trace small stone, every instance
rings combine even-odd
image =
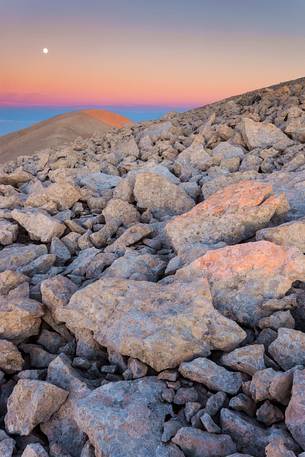
[[[190,422],[193,416],[200,410],[202,406],[201,403],[197,402],[187,402],[186,404],[185,402],[184,414],[187,421],[188,422]]]
[[[185,362],[180,365],[179,371],[184,377],[203,384],[211,390],[221,391],[235,395],[240,388],[242,383],[242,379],[240,374],[231,372],[213,362],[205,358],[198,358],[190,362]]]
[[[189,402],[196,402],[198,399],[198,394],[195,388],[191,387],[182,387],[178,389],[176,393],[173,401],[174,403],[179,405],[183,405]]]
[[[48,457],[48,454],[41,444],[37,443],[35,443],[27,445],[21,457]]]
[[[278,335],[277,339],[273,341],[269,347],[269,352],[272,357],[284,370],[288,370],[296,365],[305,365],[305,333],[298,330],[291,329],[285,328],[280,328],[278,331]]]
[[[130,358],[129,357],[128,363],[128,367],[130,370],[132,374],[132,379],[137,379],[146,376],[148,369],[147,365],[136,359]]]
[[[21,354],[18,350],[16,346],[11,342],[6,340],[0,340],[0,367],[4,372],[9,373],[14,373],[22,370],[23,364],[24,363],[23,358]]]
[[[183,425],[180,420],[176,419],[177,418],[173,418],[168,421],[164,423],[163,431],[161,439],[164,443],[168,442],[175,436],[179,429],[183,427]]]
[[[256,414],[258,421],[262,422],[266,425],[269,426],[284,419],[284,416],[281,410],[277,407],[267,400],[257,409]]]
[[[294,438],[304,450],[305,446],[305,400],[304,402],[305,394],[305,370],[296,370],[293,377],[293,382],[292,389],[291,398],[285,413],[285,422],[288,429]]]
[[[296,454],[292,451],[287,448],[284,443],[283,440],[279,439],[275,439],[267,445],[265,449],[266,457],[296,457]],[[303,456],[299,453],[299,457]]]
[[[221,433],[221,429],[220,428],[214,421],[209,414],[205,413],[200,417],[201,422],[207,432],[212,433]]]
[[[245,346],[238,348],[231,352],[222,356],[220,360],[222,364],[234,370],[243,372],[252,376],[256,371],[261,370],[265,368],[264,355],[264,345],[252,344],[254,345]]]
[[[9,245],[15,242],[17,238],[18,234],[18,225],[8,221],[4,219],[2,221],[0,218],[0,243],[4,246]]]
[[[205,407],[205,412],[209,414],[210,416],[214,416],[220,411],[224,404],[227,398],[227,395],[223,392],[217,392],[217,393],[210,396],[207,400]]]
[[[241,393],[236,396],[231,398],[229,403],[229,407],[234,410],[243,412],[252,417],[254,417],[256,412],[256,405],[254,401],[244,393]]]
[[[216,435],[196,429],[188,427],[182,427],[175,436],[172,441],[180,447],[186,456],[199,457],[224,457],[236,450],[236,446],[229,435],[221,434]]]
[[[30,380],[19,380],[8,400],[7,413],[5,417],[5,424],[8,431],[14,434],[27,435],[39,424],[48,420],[51,416],[61,405],[67,398],[68,392],[47,382]]]

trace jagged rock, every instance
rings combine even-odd
[[[75,408],[75,417],[79,426],[88,436],[95,449],[96,455],[100,457],[104,455],[110,457],[155,457],[157,448],[161,441],[162,428],[165,417],[172,414],[171,407],[160,401],[162,390],[166,388],[164,383],[152,377],[148,377],[140,380],[110,383],[96,389],[88,396],[78,401]]]
[[[275,227],[267,228],[261,230],[257,232],[256,237],[257,240],[261,240],[263,239],[274,242],[274,243],[287,246],[292,246],[300,249],[304,254],[305,250],[305,221],[300,220],[286,223]]]
[[[71,297],[77,290],[77,286],[69,279],[63,276],[58,275],[52,278],[47,279],[41,283],[41,287],[42,303],[46,305],[50,311],[55,320],[59,321],[60,317],[57,314],[57,310],[65,306],[69,301]]]
[[[0,219],[0,244],[5,245],[3,246],[9,245],[15,242],[17,238],[18,234],[18,225],[8,221],[4,219]]]
[[[224,354],[221,358],[221,363],[226,366],[234,370],[243,372],[248,374],[252,376],[256,371],[261,370],[265,368],[264,355],[264,345],[251,345],[236,349],[228,354]]]
[[[238,373],[231,372],[220,366],[208,359],[200,357],[202,358],[197,358],[190,362],[185,362],[180,365],[179,371],[184,377],[203,384],[212,390],[221,391],[232,394],[236,394],[240,388],[242,383],[241,375]]]
[[[106,269],[103,275],[104,278],[117,278],[126,279],[143,280],[155,282],[165,267],[165,262],[161,260],[158,256],[147,254],[140,255],[133,251],[129,251],[123,256],[115,260],[110,267]]]
[[[111,224],[116,223],[118,227],[119,225],[123,224],[127,226],[134,223],[138,222],[140,216],[138,212],[134,206],[127,202],[123,200],[115,199],[111,199],[108,203],[106,207],[103,211],[103,214],[105,218],[106,224]]]
[[[260,457],[264,455],[264,452],[267,445],[276,439],[281,438],[289,450],[297,450],[296,444],[287,431],[278,426],[273,426],[267,429],[261,427],[257,421],[241,413],[235,412],[225,408],[223,408],[221,412],[221,426],[223,433],[228,433],[237,445],[237,450],[241,452],[247,452],[256,457]]]
[[[31,244],[26,245],[20,244],[14,244],[5,248],[0,251],[0,272],[7,270],[12,270],[17,271],[21,268],[29,264],[34,260],[38,258],[43,255],[47,254],[47,248],[45,245]]]
[[[5,418],[5,425],[9,433],[24,435],[28,435],[37,425],[48,420],[51,416],[67,398],[68,392],[44,381],[28,380],[19,380],[8,400],[8,409]]]
[[[286,425],[293,437],[300,445],[304,450],[305,446],[305,403],[304,399],[305,389],[305,370],[296,370],[293,376],[293,382],[292,389],[291,398],[285,413],[285,421]]]
[[[278,331],[278,337],[273,341],[269,347],[269,353],[273,358],[284,370],[288,370],[296,365],[305,365],[305,334],[301,331],[285,328],[280,328]]]
[[[282,131],[273,124],[267,123],[256,122],[249,118],[243,118],[242,120],[241,129],[243,138],[248,148],[251,150],[255,148],[265,148],[273,146],[277,147],[279,145],[282,150],[293,142]]]
[[[48,457],[48,454],[42,445],[38,443],[35,443],[27,445],[21,457]]]
[[[264,302],[269,299],[283,297],[294,281],[305,279],[305,264],[304,257],[298,249],[276,245],[267,241],[257,241],[259,242],[248,243],[212,250],[175,274],[178,279],[189,280],[199,276],[207,277],[210,285],[214,303],[219,311],[238,322],[253,326],[263,317],[272,313],[264,308]]]
[[[215,310],[210,300],[210,294],[206,280],[196,281],[192,284],[177,283],[166,285],[157,284],[149,282],[113,279],[101,279],[75,293],[68,304],[60,312],[62,321],[65,321],[68,327],[90,329],[94,334],[95,339],[103,346],[110,348],[122,354],[134,357],[151,366],[158,371],[168,368],[176,367],[181,362],[197,355],[208,355],[211,349],[229,350],[235,348],[245,337],[244,331],[234,322],[225,318]],[[192,330],[186,332],[186,327]]]
[[[124,252],[128,246],[130,246],[136,243],[145,237],[149,236],[152,232],[152,228],[147,225],[143,224],[136,224],[127,229],[119,238],[110,245],[106,247],[104,252]]]
[[[21,371],[24,362],[21,354],[13,343],[9,341],[0,339],[0,369],[8,373],[12,373],[16,372]]]
[[[50,202],[54,202],[59,210],[63,210],[71,208],[81,197],[79,189],[70,183],[66,182],[62,182],[58,183],[53,183],[46,188],[39,189],[38,191],[30,193],[25,203],[26,206],[35,207],[41,207],[45,205]]]
[[[281,421],[283,420],[284,416],[281,410],[277,407],[267,400],[257,409],[256,414],[258,421],[262,422],[266,425],[268,426]]]
[[[184,453],[186,457],[223,457],[236,450],[236,446],[229,435],[221,434],[213,434],[189,427],[185,427],[180,429],[173,439],[172,441],[180,447]]]
[[[54,218],[48,215],[47,213],[37,209],[18,210],[16,209],[11,212],[12,218],[18,222],[29,234],[31,240],[37,240],[46,243],[50,242],[54,237],[61,237],[65,230],[65,226]]]
[[[268,444],[265,449],[266,455],[266,457],[296,457],[296,454],[288,449],[287,448],[284,443],[281,439],[277,439]]]
[[[82,449],[86,441],[86,436],[78,426],[75,420],[74,408],[76,403],[79,399],[87,397],[90,393],[90,390],[83,379],[79,375],[75,369],[71,367],[70,359],[63,354],[61,354],[49,364],[48,370],[47,381],[62,389],[69,392],[69,396],[59,409],[53,414],[51,418],[40,426],[42,431],[48,438],[50,445],[50,451],[56,455],[70,455],[73,457],[81,457]]]
[[[163,176],[146,172],[137,175],[135,180],[134,195],[137,202],[137,206],[140,208],[154,210],[161,210],[169,212],[171,214],[180,214],[188,210],[194,206],[194,202],[186,193],[182,188],[174,184],[168,179]]]
[[[105,190],[111,189],[115,187],[120,183],[121,179],[120,177],[98,172],[99,173],[86,173],[82,176],[79,176],[75,181],[81,186],[83,186],[89,189],[98,195],[102,195]]]
[[[272,186],[254,181],[242,181],[217,192],[201,203],[197,205],[189,212],[176,217],[166,224],[166,232],[174,249],[178,252],[188,247],[197,243],[212,245],[221,241],[231,244],[237,243],[245,239],[252,237],[258,229],[265,227],[273,217],[285,213],[288,208],[287,202],[284,194],[276,198],[272,193]]]

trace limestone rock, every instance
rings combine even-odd
[[[25,203],[26,206],[35,207],[41,207],[50,202],[54,202],[59,210],[63,210],[71,208],[81,197],[81,193],[77,187],[68,182],[59,182],[50,184],[47,188],[43,188],[38,191],[30,193]]]
[[[207,253],[176,273],[176,278],[185,280],[200,276],[208,279],[211,289],[214,304],[220,312],[238,322],[253,326],[263,317],[272,313],[263,307],[265,300],[283,297],[290,288],[293,282],[298,280],[305,281],[305,260],[299,249],[275,245],[267,241],[257,241],[259,242],[248,243],[212,250]]]
[[[287,427],[294,438],[300,445],[304,450],[305,446],[305,370],[296,370],[293,377],[293,382],[292,389],[291,398],[285,413],[285,422]]]
[[[229,435],[221,434],[216,435],[211,433],[205,432],[201,430],[189,427],[182,427],[175,436],[172,441],[180,447],[186,456],[199,457],[224,457],[228,455],[228,453],[234,452],[237,448]]]
[[[48,454],[44,448],[40,443],[35,443],[27,445],[21,457],[48,457]]]
[[[180,365],[179,371],[184,377],[203,384],[211,390],[221,391],[235,395],[240,388],[242,383],[242,379],[240,373],[231,372],[220,366],[208,359],[200,357],[190,362],[185,362]]]
[[[161,441],[162,428],[165,417],[172,414],[170,406],[160,401],[162,392],[165,388],[165,384],[153,377],[147,377],[139,380],[110,383],[96,389],[87,397],[78,401],[75,408],[75,415],[78,425],[88,436],[94,448],[97,457],[155,457],[157,448]]]
[[[243,138],[248,148],[251,150],[255,148],[263,148],[280,145],[284,148],[291,144],[291,141],[284,132],[283,132],[273,124],[267,123],[256,122],[249,118],[243,118],[242,120],[241,129]]]
[[[66,322],[68,327],[90,329],[94,334],[95,338],[101,345],[116,351],[122,354],[134,357],[151,366],[158,371],[175,367],[183,361],[195,356],[205,356],[209,354],[211,349],[232,350],[245,338],[245,332],[234,322],[225,318],[215,310],[211,302],[209,289],[205,280],[196,281],[191,284],[177,283],[166,285],[157,284],[149,282],[113,279],[101,279],[75,293],[68,304],[60,311],[62,320]]]
[[[224,354],[221,358],[221,363],[230,368],[234,370],[240,371],[248,374],[252,376],[256,371],[261,370],[265,368],[264,355],[264,345],[252,344],[254,345],[245,346],[236,349],[228,354]]]
[[[288,370],[296,365],[305,365],[305,333],[297,330],[285,328],[280,328],[278,331],[278,336],[271,344],[268,349],[270,354],[274,359],[284,370]]]
[[[8,373],[12,373],[17,372],[22,370],[23,362],[24,362],[21,354],[13,343],[9,341],[0,339],[0,369]]]
[[[261,427],[257,421],[241,413],[235,412],[225,408],[223,408],[221,412],[221,427],[224,433],[228,433],[237,444],[237,450],[241,452],[245,452],[257,457],[264,456],[264,452],[267,445],[276,439],[280,438],[289,450],[297,450],[297,446],[287,431],[277,426],[273,426],[267,429]]]
[[[105,190],[111,189],[117,186],[121,180],[120,177],[98,172],[98,173],[92,172],[94,173],[87,173],[82,176],[79,176],[76,181],[81,186],[83,186],[89,189],[93,192],[98,195],[102,195]]]
[[[218,242],[223,241],[229,244],[233,244],[252,237],[259,228],[265,227],[274,216],[287,212],[288,206],[284,194],[276,198],[272,193],[272,187],[268,185],[254,181],[242,181],[217,192],[201,203],[195,206],[192,210],[169,221],[166,226],[166,231],[171,243],[177,252],[197,243],[214,244]]]
[[[122,224],[127,225],[127,226],[136,222],[139,220],[139,213],[134,206],[123,200],[115,199],[111,199],[108,203],[106,207],[103,211],[103,214],[105,218],[106,224],[111,224],[115,222],[118,226]]]
[[[171,214],[180,214],[188,210],[194,206],[194,202],[181,187],[179,187],[166,178],[156,174],[147,172],[137,175],[135,182],[134,195],[137,202],[137,206],[140,208],[154,210],[162,210],[170,213]]]
[[[43,255],[47,254],[47,248],[45,245],[31,244],[23,245],[25,244],[14,244],[5,248],[0,251],[0,272],[7,270],[13,270],[15,271],[23,267]]]
[[[20,210],[14,209],[11,214],[14,220],[16,220],[29,234],[31,240],[37,240],[46,243],[50,242],[54,237],[61,237],[65,230],[65,226],[54,218],[53,218],[46,213],[40,210],[32,209],[24,210]]]
[[[8,431],[14,434],[27,435],[39,424],[48,420],[51,416],[67,398],[68,392],[44,381],[30,380],[19,380],[8,400],[8,410],[5,419],[5,424]]]
[[[0,244],[5,245],[3,246],[9,245],[15,242],[17,238],[18,234],[18,225],[10,222],[4,219],[0,219]]]
[[[270,241],[280,245],[291,246],[298,248],[305,254],[305,221],[301,220],[286,223],[275,227],[267,228],[261,230],[256,233],[256,240],[262,240],[262,239]]]

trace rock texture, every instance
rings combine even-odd
[[[304,394],[305,338],[305,78],[236,97],[185,113],[169,113],[158,121],[141,123],[87,139],[79,139],[68,145],[7,162],[0,167],[0,455],[4,457],[248,457],[302,457],[305,451]]]

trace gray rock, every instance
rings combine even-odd
[[[37,425],[48,420],[51,416],[61,405],[67,397],[68,392],[44,381],[30,380],[19,380],[8,400],[7,413],[5,417],[5,425],[9,433],[24,435],[28,435]]]
[[[232,394],[236,394],[240,388],[242,383],[242,379],[240,374],[229,371],[210,360],[201,357],[195,359],[191,362],[185,362],[180,365],[179,371],[184,377],[203,384],[212,390],[221,391]]]
[[[227,319],[215,310],[210,300],[210,294],[206,281],[198,280],[191,284],[177,283],[165,285],[142,281],[138,281],[114,279],[101,279],[75,293],[67,306],[59,311],[59,317],[71,328],[86,328],[92,331],[97,342],[122,354],[136,358],[149,365],[158,371],[176,367],[181,362],[197,355],[208,355],[212,349],[230,350],[237,346],[245,337],[244,331],[234,322]],[[184,330],[191,327],[191,332]]]
[[[278,335],[277,339],[272,342],[269,347],[269,353],[273,358],[284,370],[288,370],[296,365],[305,365],[305,334],[302,332],[297,330],[285,328],[280,328],[278,331]]]
[[[304,450],[305,446],[305,404],[304,400],[305,392],[305,370],[296,370],[293,377],[293,382],[292,389],[291,398],[285,413],[285,422],[288,429],[294,438],[300,445]]]
[[[97,389],[84,399],[78,401],[75,408],[75,417],[79,426],[88,436],[95,449],[96,455],[114,457],[155,457],[157,448],[160,443],[163,423],[166,416],[171,413],[171,406],[160,402],[160,396],[165,386],[163,382],[151,377],[134,381],[126,381],[107,384]]]
[[[261,370],[265,368],[264,355],[264,346],[255,344],[256,345],[243,346],[242,348],[238,348],[228,354],[224,354],[221,358],[221,363],[230,368],[234,370],[243,372],[248,374],[252,376],[256,371]]]
[[[188,427],[185,427],[180,429],[172,441],[180,447],[184,453],[186,457],[223,457],[236,450],[236,446],[229,435],[221,434],[216,435],[196,429]]]
[[[29,234],[31,240],[35,240],[40,241],[47,243],[51,241],[55,237],[61,237],[65,230],[65,226],[54,218],[50,216],[45,212],[41,210],[36,209],[18,210],[16,209],[11,212],[12,218],[18,222]]]

